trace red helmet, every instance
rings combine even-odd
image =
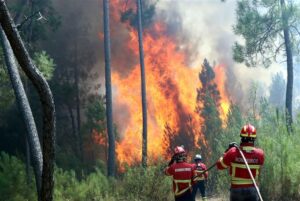
[[[248,124],[244,126],[243,127],[241,130],[240,135],[241,137],[252,138],[256,138],[256,129],[253,125],[249,124]]]
[[[174,155],[185,154],[186,153],[183,147],[181,146],[176,146],[174,150]]]

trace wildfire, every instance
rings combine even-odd
[[[216,76],[215,77],[215,81],[218,87],[219,93],[220,91],[221,101],[219,110],[220,114],[220,117],[223,123],[223,126],[225,126],[225,121],[227,117],[226,117],[229,111],[230,106],[230,102],[225,88],[226,78],[225,70],[223,65],[217,65],[216,67],[215,65],[214,71]]]
[[[191,140],[195,147],[200,147],[199,141],[206,145],[205,137],[201,133],[201,117],[195,112],[197,93],[197,88],[201,87],[198,75],[201,70],[201,66],[197,68],[190,68],[187,63],[189,55],[179,49],[175,39],[168,34],[166,27],[162,22],[156,22],[149,30],[145,32],[143,38],[147,96],[148,132],[148,155],[150,159],[154,160],[160,157],[166,157],[167,153],[166,151],[171,144],[165,137],[166,124],[174,131],[174,138],[182,132],[189,132],[193,134]],[[142,141],[142,119],[140,65],[138,60],[135,63],[131,68],[130,73],[125,74],[117,70],[112,69],[113,98],[114,120],[117,125],[120,138],[117,143],[116,150],[118,161],[121,165],[126,164],[130,165],[140,163],[141,159]],[[218,84],[221,95],[221,117],[224,122],[229,108],[229,103],[225,89],[225,77],[224,68],[215,67],[216,77],[216,83]],[[127,27],[129,40],[123,42],[127,44],[127,49],[124,49],[124,54],[128,54],[128,50],[137,59],[139,58],[138,41],[136,30],[128,25]],[[114,20],[121,19],[117,17],[117,5],[123,9],[124,5],[120,6],[121,1],[113,0],[112,16]],[[126,60],[118,63],[122,63],[127,67]]]
[[[150,34],[144,34],[145,65],[147,94],[148,118],[148,155],[155,158],[165,155],[165,150],[169,144],[167,142],[163,142],[164,138],[164,130],[167,122],[171,128],[176,130],[180,129],[181,121],[182,116],[191,115],[193,120],[200,122],[199,117],[194,111],[197,93],[196,90],[200,85],[198,77],[199,69],[191,69],[184,64],[186,59],[184,54],[176,50],[176,45],[172,39],[165,34],[164,27],[160,24],[156,24],[153,31],[157,34],[155,38]],[[124,78],[116,72],[113,73],[112,80],[116,91],[115,106],[119,112],[118,106],[125,107],[129,110],[124,118],[119,120],[119,124],[126,122],[123,139],[117,146],[117,155],[120,163],[125,162],[131,164],[135,162],[138,157],[140,161],[141,153],[142,113],[141,103],[140,78],[140,67],[138,63],[128,76]],[[138,56],[138,41],[135,29],[131,30],[130,34],[131,38],[129,45],[130,49]]]

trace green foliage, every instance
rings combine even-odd
[[[201,129],[202,132],[205,136],[210,148],[214,144],[221,131],[222,122],[219,116],[220,116],[218,109],[220,105],[220,94],[214,81],[215,74],[212,68],[206,59],[205,59],[203,64],[202,69],[199,75],[200,82],[202,87],[197,90],[197,104],[196,111],[203,119],[203,123]],[[204,158],[208,158],[206,154],[203,154]]]
[[[58,168],[55,174],[56,182],[54,194],[54,199],[58,201],[62,201],[69,200],[76,201],[87,200],[85,201],[94,200],[101,200],[101,198],[105,197],[109,190],[109,184],[107,179],[99,169],[96,169],[94,173],[92,173],[82,180],[80,181],[77,179],[74,171],[64,171]]]
[[[163,174],[163,165],[158,164],[154,166],[150,166],[146,169],[139,167],[135,167],[127,168],[126,172],[119,175],[116,180],[111,180],[107,178],[102,170],[106,168],[102,165],[96,165],[102,169],[95,168],[90,173],[85,175],[79,180],[74,171],[67,171],[57,168],[55,172],[55,189],[54,194],[55,200],[60,201],[66,200],[75,201],[79,201],[83,200],[90,201],[123,201],[127,200],[140,201],[145,201],[162,200],[166,201],[173,200],[171,177],[168,177]],[[256,126],[258,134],[258,138],[256,142],[256,146],[261,147],[265,153],[265,163],[260,172],[259,180],[259,184],[264,200],[281,201],[295,201],[300,199],[299,188],[300,190],[300,171],[299,167],[300,149],[300,114],[294,123],[295,134],[291,135],[287,133],[283,114],[279,113],[265,101],[261,101],[259,107],[259,117],[254,125]],[[0,201],[16,201],[35,200],[36,195],[33,178],[28,186],[26,182],[25,168],[23,163],[15,157],[2,153],[0,156],[0,194],[6,196],[0,198]],[[225,127],[215,140],[214,146],[211,146],[211,158],[207,158],[205,161],[208,166],[218,159],[226,149],[229,143],[233,141],[239,142],[239,134],[241,126],[245,123],[247,118],[243,118],[237,106],[232,105],[230,109]],[[216,194],[228,194],[228,188],[230,184],[230,178],[227,171],[218,171],[214,169],[209,172],[209,183],[208,187],[209,195]]]
[[[239,136],[240,130],[243,124],[243,121],[241,113],[237,105],[231,104],[229,111],[227,115],[227,119],[225,128],[222,129],[222,131],[215,140],[215,146],[212,147],[212,155],[211,153],[212,160],[209,161],[215,161],[219,159],[219,158],[224,152],[228,147],[229,142],[237,142],[237,144],[240,140]],[[211,190],[208,186],[208,190],[214,193],[220,194],[224,194],[224,192],[227,192],[228,187],[230,184],[230,178],[228,175],[228,171],[218,171],[214,169],[210,171],[210,175],[214,175],[213,180],[209,176],[209,183],[214,183],[214,188],[212,189]]]
[[[19,25],[19,29],[22,37],[25,42],[29,43],[28,49],[35,51],[39,45],[39,41],[47,39],[50,33],[58,28],[60,24],[60,17],[57,12],[53,9],[52,5],[52,1],[34,1],[30,2],[17,0],[15,1],[8,1],[9,10],[13,16],[15,23]]]
[[[241,36],[245,39],[245,43],[241,44],[236,42],[233,47],[233,57],[235,61],[243,63],[244,61],[247,66],[253,66],[262,65],[266,67],[270,66],[272,60],[276,60],[276,58],[280,53],[284,53],[284,40],[282,34],[283,27],[288,26],[291,28],[290,33],[296,48],[299,43],[299,37],[297,28],[295,28],[299,22],[299,8],[291,1],[286,1],[287,3],[286,9],[282,10],[279,1],[269,0],[240,0],[238,2],[236,11],[237,15],[237,24],[233,27],[236,34]],[[287,18],[286,23],[283,23],[282,18],[282,12],[285,12]]]
[[[3,65],[1,65],[0,68],[0,108],[2,112],[5,108],[12,106],[11,105],[13,104],[14,100],[14,96],[11,84],[7,71],[5,70]]]
[[[299,160],[300,154],[299,149],[300,151],[300,119],[298,119],[294,126],[295,132],[292,136],[286,131],[286,125],[282,114],[273,112],[273,113],[270,112],[264,116],[259,129],[259,146],[263,148],[265,152],[265,164],[262,170],[262,173],[260,178],[261,188],[263,195],[267,200],[279,200],[283,201],[298,200],[300,199],[300,191],[299,193],[300,185],[300,164]],[[276,111],[268,106],[268,111]],[[277,184],[270,188],[270,186],[275,183]]]
[[[40,51],[42,52],[36,52],[34,55],[34,60],[35,64],[37,67],[48,81],[49,80],[52,78],[54,69],[56,65],[55,66],[54,60],[44,51]]]
[[[123,187],[120,192],[120,196],[125,200],[129,200],[138,201],[142,200],[147,201],[152,201],[154,200],[159,201],[163,201],[172,200],[171,183],[171,177],[166,177],[163,173],[163,168],[162,164],[157,166],[150,166],[146,169],[139,167],[132,168],[128,169],[124,176],[122,183]]]
[[[242,125],[248,122],[248,119],[257,129],[257,134],[258,138],[255,143],[255,145],[263,149],[265,153],[265,162],[260,172],[259,180],[259,184],[262,195],[265,200],[280,201],[295,201],[300,199],[300,171],[299,167],[300,149],[300,116],[294,123],[294,127],[295,131],[293,135],[289,134],[286,129],[286,124],[284,118],[284,114],[269,105],[266,99],[261,99],[258,105],[258,119],[253,120],[253,117],[242,117],[237,107],[232,105],[227,118],[227,125],[220,136],[217,140],[217,145],[212,148],[212,157],[220,156],[231,141],[240,142],[239,133]],[[219,192],[224,192],[230,184],[230,178],[227,171],[221,172],[211,171],[210,174],[216,174],[216,186],[212,191]]]
[[[142,20],[143,28],[147,28],[148,27],[152,24],[155,13],[156,3],[150,3],[146,1],[141,1],[142,5]],[[121,21],[124,22],[129,22],[131,26],[137,29],[138,24],[137,21],[137,11],[131,8],[121,12]]]
[[[85,127],[88,131],[92,131],[90,130],[95,129],[98,133],[102,133],[105,131],[106,127],[106,116],[105,101],[104,97],[100,96],[90,97],[89,103],[86,110],[86,116],[87,120],[85,126]]]
[[[209,160],[208,157],[215,158],[211,160],[217,160],[219,153],[214,145],[217,143],[217,139],[220,137],[222,129],[222,122],[220,118],[220,114],[218,110],[220,105],[220,94],[218,90],[217,86],[214,81],[215,75],[213,69],[210,65],[206,59],[205,59],[203,64],[202,69],[199,75],[200,82],[202,87],[197,90],[198,94],[197,95],[197,101],[198,107],[197,105],[196,111],[203,120],[203,123],[201,127],[201,131],[204,135],[208,144],[207,150],[202,150],[202,154],[207,161]],[[208,181],[209,191],[216,188],[216,184],[217,176],[216,172],[209,177]]]
[[[35,189],[34,181],[33,177],[28,185],[26,182],[25,165],[18,159],[16,157],[10,156],[2,152],[0,154],[0,192],[1,198],[0,196],[0,201],[29,201],[36,200],[36,196]]]
[[[171,177],[166,177],[163,173],[163,166],[159,165],[155,166],[151,166],[146,169],[140,167],[130,168],[117,180],[107,178],[100,169],[96,169],[91,173],[78,180],[74,171],[65,171],[59,168],[56,168],[55,173],[55,179],[54,200],[59,201],[63,201],[67,200],[72,201],[123,201],[127,200],[138,201],[151,201],[155,200],[160,201],[165,201],[172,200],[173,196],[171,189]],[[26,184],[25,166],[20,160],[13,156],[10,156],[4,153],[1,153],[0,158],[0,192],[1,196],[0,201],[31,201],[36,200],[36,193],[33,180],[32,178],[30,184]]]

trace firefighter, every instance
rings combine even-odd
[[[208,200],[207,199],[205,189],[206,181],[208,177],[208,172],[206,172],[203,174],[201,173],[207,169],[206,165],[202,162],[202,157],[200,154],[196,154],[194,158],[194,162],[195,162],[193,165],[196,176],[193,181],[194,181],[192,193],[194,201],[195,200],[198,188],[200,192],[203,200],[204,201]]]
[[[229,168],[229,172],[231,177],[230,201],[258,201],[259,199],[256,189],[241,155],[236,147],[235,143],[230,143],[228,148],[225,152],[223,156],[218,160],[217,165],[217,169],[221,170]],[[255,127],[250,124],[246,124],[241,130],[240,134],[241,140],[240,147],[248,163],[254,178],[257,181],[260,169],[264,162],[264,154],[263,150],[258,148],[254,147],[254,143],[257,136]]]
[[[173,177],[173,188],[175,199],[175,201],[193,201],[192,192],[192,178],[195,176],[193,168],[193,165],[186,162],[186,158],[187,156],[186,152],[182,146],[177,146],[174,150],[174,154],[166,169],[165,170],[165,174]]]

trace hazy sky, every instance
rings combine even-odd
[[[284,71],[284,64],[273,64],[268,70],[262,67],[252,68],[248,68],[243,64],[238,64],[233,61],[232,56],[232,46],[235,40],[242,40],[234,34],[232,26],[235,24],[235,15],[236,1],[230,0],[223,3],[219,0],[160,0],[157,7],[158,16],[171,23],[177,24],[179,27],[181,23],[183,33],[177,33],[180,34],[184,34],[192,44],[196,44],[194,47],[197,54],[193,61],[195,65],[201,64],[204,58],[206,58],[212,63],[213,61],[224,64],[232,70],[228,73],[234,73],[234,76],[241,85],[244,91],[248,89],[251,82],[256,81],[261,82],[266,89],[270,83],[272,75],[279,71]]]

